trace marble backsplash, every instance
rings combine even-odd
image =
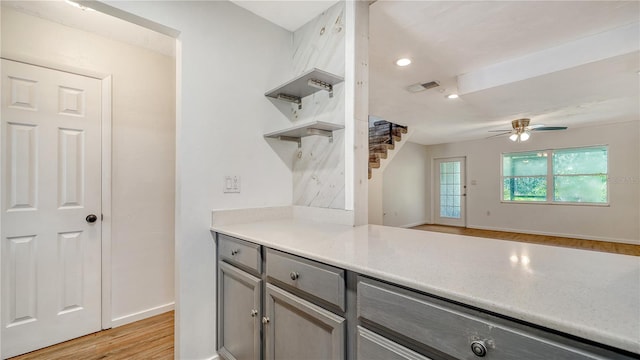
[[[301,148],[296,150],[293,161],[293,205],[341,209],[345,207],[345,157],[344,130],[334,131],[334,140],[330,143],[326,137],[312,136],[303,139]],[[344,23],[345,2],[339,2],[293,33],[293,63],[294,77],[314,67],[341,76],[345,74],[345,34]],[[292,104],[289,117],[293,124],[315,121],[321,121],[344,124],[345,106],[344,83],[334,86],[334,95],[331,99],[326,91],[320,91],[303,99],[302,110]]]

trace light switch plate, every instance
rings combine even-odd
[[[240,176],[224,176],[223,188],[223,192],[226,193],[240,193],[241,187],[241,181]]]

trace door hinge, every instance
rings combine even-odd
[[[101,215],[101,221],[105,220],[104,219],[104,215],[102,213]]]

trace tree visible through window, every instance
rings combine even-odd
[[[597,203],[607,203],[607,181],[608,155],[606,146],[593,147],[504,154],[502,157],[503,201],[526,202]]]

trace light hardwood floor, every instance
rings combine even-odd
[[[134,360],[151,359],[174,359],[174,312],[172,311],[119,327],[98,332],[23,355],[11,358],[11,360],[43,359],[50,360],[94,360],[99,359],[118,360],[130,359]]]
[[[565,247],[614,253],[637,256],[640,256],[640,245],[636,245],[610,242],[551,236],[526,234],[509,232],[475,229],[438,225],[421,225],[411,228],[418,230],[440,232],[470,236],[523,242]]]

